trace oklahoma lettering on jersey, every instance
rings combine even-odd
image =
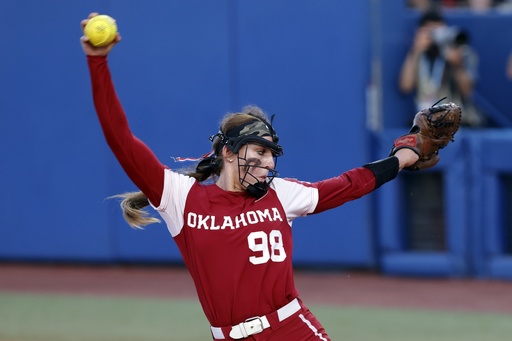
[[[318,189],[276,178],[268,192],[263,198],[257,199],[244,192],[228,192],[221,189],[216,185],[204,185],[198,183],[192,178],[166,169],[162,200],[157,210],[161,215],[176,243],[194,282],[198,296],[205,314],[211,325],[216,326],[234,325],[251,317],[258,316],[277,310],[298,296],[293,279],[292,256],[293,249],[291,225],[294,218],[312,213],[318,203]]]
[[[192,212],[187,213],[186,226],[199,229],[212,230],[237,229],[238,228],[265,222],[281,221],[282,223],[283,219],[279,211],[276,207],[269,209],[244,212],[234,217],[228,216],[218,217],[214,215],[204,215]],[[222,224],[218,222],[222,220]]]

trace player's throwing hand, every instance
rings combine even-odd
[[[114,40],[109,44],[105,46],[95,46],[89,42],[89,38],[84,34],[80,39],[81,44],[84,51],[86,55],[93,56],[107,56],[115,45],[121,40],[121,35],[117,32]],[[88,18],[81,21],[81,28],[83,33],[85,27],[91,18],[100,15],[96,12],[94,12],[89,14]]]

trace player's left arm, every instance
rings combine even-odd
[[[413,165],[418,159],[418,155],[411,150],[403,149],[398,152],[392,157],[370,163],[358,168],[353,169],[333,178],[322,181],[312,184],[312,186],[317,188],[319,193],[319,201],[313,213],[318,213],[333,208],[337,207],[345,203],[359,198],[373,191],[381,186],[385,183],[393,180],[401,169]]]

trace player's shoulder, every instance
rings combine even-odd
[[[314,184],[309,182],[303,181],[293,178],[275,178],[271,184],[271,188],[273,189],[280,195],[286,194],[287,195],[294,195],[301,192],[309,192],[313,190],[317,190]]]
[[[191,186],[198,181],[194,178],[190,176],[174,170],[168,168],[164,169],[165,177],[167,177],[173,181],[182,183],[187,184]]]
[[[278,187],[281,186],[298,186],[313,187],[313,184],[310,182],[304,181],[294,178],[275,178],[272,183],[273,184]]]
[[[299,216],[302,216],[312,212],[316,206],[318,199],[318,189],[311,183],[291,178],[275,178],[271,185],[285,210],[288,218],[292,220]]]

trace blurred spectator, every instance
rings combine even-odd
[[[510,53],[508,58],[506,70],[506,75],[509,80],[512,80],[512,53]]]
[[[445,8],[452,8],[460,6],[461,1],[459,0],[443,0],[442,2],[442,6]]]
[[[500,12],[504,13],[508,13],[512,12],[512,0],[502,0],[504,1],[500,1],[498,5],[497,3],[496,9]]]
[[[493,5],[493,1],[491,0],[470,0],[468,1],[470,9],[476,12],[485,12],[491,9]]]
[[[422,12],[424,12],[430,9],[433,5],[432,1],[430,0],[408,0],[408,6],[412,8],[416,9]]]
[[[468,44],[469,37],[467,33],[455,27],[448,26],[440,13],[436,11],[431,10],[422,14],[419,21],[417,30],[411,47],[403,63],[399,79],[400,90],[405,94],[415,93],[415,100],[418,111],[431,106],[441,98],[447,97],[449,101],[459,104],[463,110],[462,125],[475,127],[484,125],[484,117],[471,100],[472,94],[477,78],[478,56]]]
[[[485,12],[493,8],[499,7],[511,0],[407,0],[407,5],[412,8],[417,9],[424,12],[431,8],[438,7],[436,8],[453,9],[470,9],[477,13],[481,12]]]

